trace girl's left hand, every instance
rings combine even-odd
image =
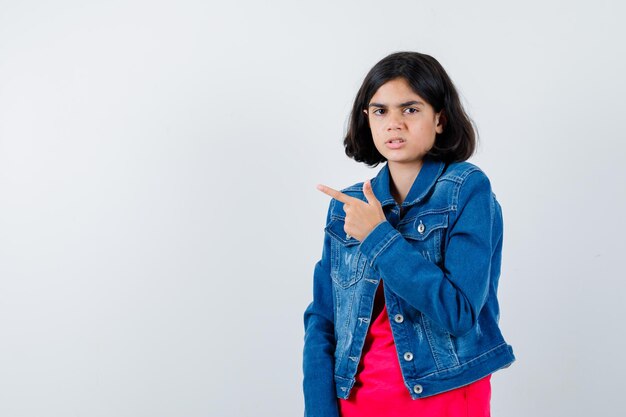
[[[382,207],[372,190],[370,180],[366,180],[363,185],[363,192],[367,200],[367,203],[361,200],[320,184],[317,185],[317,189],[334,198],[344,203],[343,209],[346,214],[345,219],[344,231],[350,236],[352,236],[361,241],[380,223],[386,220]]]

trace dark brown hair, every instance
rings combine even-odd
[[[455,87],[451,80],[439,62],[431,56],[416,52],[397,52],[389,55],[377,63],[367,74],[356,96],[352,109],[347,133],[343,142],[346,154],[358,162],[363,162],[370,166],[375,166],[387,160],[375,148],[367,117],[363,110],[368,108],[369,102],[380,86],[389,81],[398,78],[404,78],[415,92],[432,106],[435,112],[442,111],[440,120],[443,124],[443,132],[436,135],[434,145],[426,156],[449,162],[468,160],[475,151],[477,131],[471,120],[464,110]]]

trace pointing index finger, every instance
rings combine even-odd
[[[317,189],[330,196],[335,199],[344,203],[348,203],[354,200],[355,198],[353,197],[336,190],[330,187],[321,184],[317,184]]]

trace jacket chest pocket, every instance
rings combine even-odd
[[[366,267],[366,259],[359,250],[360,241],[353,237],[346,237],[346,233],[344,229],[344,221],[341,219],[332,219],[324,230],[332,236],[331,243],[331,277],[336,284],[342,288],[347,288],[357,283],[364,275]]]
[[[444,243],[447,234],[449,211],[439,211],[435,212],[425,212],[419,214],[398,226],[398,230],[407,240],[414,247],[428,260],[439,265],[443,262],[445,251]]]

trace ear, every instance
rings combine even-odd
[[[443,114],[444,110],[442,109],[440,112],[435,115],[436,133],[441,134],[443,131],[443,127],[445,123],[446,119],[445,120],[445,115]]]

